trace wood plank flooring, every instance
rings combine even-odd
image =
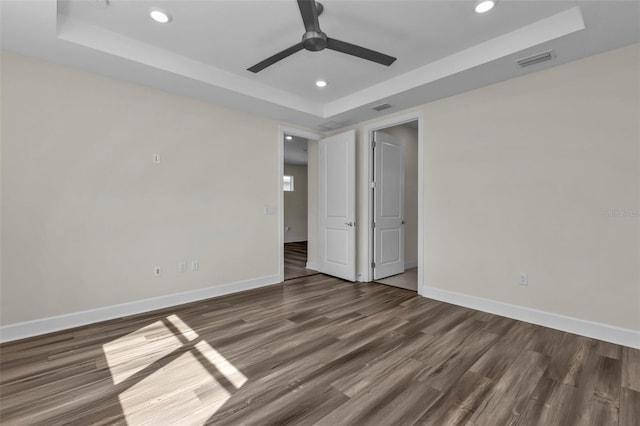
[[[387,278],[376,280],[377,283],[388,285],[414,291],[417,291],[418,273],[418,267],[407,270],[403,273],[392,276]]]
[[[284,243],[284,279],[287,280],[307,276],[314,275],[318,273],[317,271],[306,269],[307,257],[307,241],[301,242]]]
[[[503,425],[640,425],[640,351],[423,298],[414,292],[378,284],[349,283],[319,274],[272,286],[1,345],[0,350],[0,421],[3,425],[124,424],[232,425],[243,424],[268,425]]]

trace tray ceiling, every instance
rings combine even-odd
[[[321,130],[338,127],[391,112],[377,113],[371,107],[387,101],[396,111],[450,95],[640,41],[640,3],[630,1],[531,1],[501,0],[491,12],[482,15],[474,12],[474,1],[323,1],[324,11],[319,19],[322,30],[330,36],[389,54],[398,58],[391,68],[329,50],[318,52],[301,51],[255,75],[246,68],[299,41],[304,30],[297,4],[294,0],[232,1],[200,0],[149,1],[109,0],[106,8],[103,0],[69,1],[2,1],[2,48],[8,50],[189,96]],[[514,60],[552,48],[557,56],[551,61],[523,69],[515,65]],[[159,24],[149,19],[149,9],[157,6],[172,15],[170,24]],[[318,79],[327,80],[328,86],[320,89],[313,84]]]

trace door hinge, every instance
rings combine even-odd
[[[376,226],[375,222],[372,222],[372,227],[374,230]]]
[[[371,182],[371,188],[374,189],[376,188],[376,182]]]
[[[375,149],[377,144],[375,140],[372,140],[372,148]]]
[[[372,268],[375,268],[376,266],[375,262],[372,262],[371,265]]]

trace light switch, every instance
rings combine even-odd
[[[277,214],[277,208],[275,207],[265,207],[264,210],[264,214],[267,215],[273,216]]]

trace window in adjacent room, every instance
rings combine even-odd
[[[294,177],[292,176],[284,175],[283,178],[283,190],[286,192],[293,192],[294,190]]]

